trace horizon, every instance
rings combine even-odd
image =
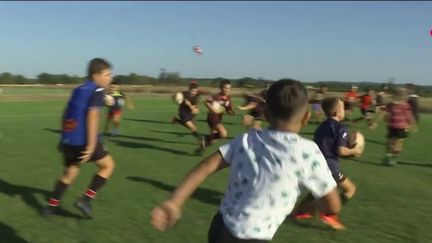
[[[289,77],[309,83],[330,80],[345,82],[364,82],[383,83],[394,77],[395,84],[412,83],[419,85],[428,85],[432,83],[429,74],[432,45],[430,14],[432,10],[432,2],[36,2],[0,2],[0,28],[5,30],[0,41],[1,52],[0,73],[7,72],[33,79],[40,73],[61,74],[84,76],[87,62],[94,57],[103,57],[113,64],[113,75],[126,75],[133,73],[157,78],[161,69],[178,73],[184,78],[208,79],[223,77],[230,79],[250,78],[273,80]],[[192,49],[196,45],[202,46],[203,54],[198,56]]]

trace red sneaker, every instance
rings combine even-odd
[[[343,230],[346,228],[340,221],[337,215],[328,215],[320,214],[320,218],[322,222],[326,224],[335,230]]]
[[[293,217],[295,219],[309,219],[313,218],[313,215],[309,213],[296,213],[298,214],[294,214]]]

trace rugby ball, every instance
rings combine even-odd
[[[113,106],[115,102],[115,100],[113,96],[109,95],[104,95],[104,100],[106,105],[109,106]]]
[[[184,96],[182,92],[177,92],[173,94],[172,97],[173,102],[179,105],[179,104],[183,103],[184,99]]]
[[[222,113],[224,109],[222,105],[218,102],[217,101],[213,101],[211,104],[212,108],[215,112],[216,114],[220,114]]]
[[[360,131],[356,130],[352,132],[351,132],[349,136],[348,147],[351,148],[359,148],[361,152],[361,154],[363,153],[365,146],[365,140],[364,136]]]

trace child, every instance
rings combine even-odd
[[[110,97],[111,95],[114,99],[114,104],[110,106],[108,106],[109,108],[107,119],[105,126],[105,134],[113,135],[114,136],[118,135],[119,132],[120,122],[122,115],[123,106],[126,104],[130,110],[134,110],[134,106],[130,98],[120,91],[119,86],[116,82],[113,82],[110,87],[110,92],[111,90]],[[114,127],[114,129],[108,133],[111,123],[113,123]]]
[[[321,105],[321,103],[326,94],[327,90],[327,86],[325,85],[321,85],[320,88],[320,90],[315,93],[312,99],[312,109],[314,112],[315,117],[318,124],[322,121],[323,113]]]
[[[407,84],[406,87],[408,94],[408,99],[407,101],[410,105],[417,125],[418,123],[419,125],[419,104],[418,99],[419,101],[419,97],[416,93],[416,90],[414,85],[412,84]]]
[[[347,117],[346,115],[346,120],[350,122],[351,120],[351,116],[354,110],[354,108],[358,99],[358,95],[357,93],[358,87],[354,85],[353,85],[351,89],[351,91],[347,92],[344,97],[344,107]]]
[[[243,115],[243,123],[247,129],[251,127],[255,129],[261,130],[261,123],[264,119],[263,115],[263,111],[265,104],[265,98],[267,89],[263,89],[258,95],[253,94],[249,95],[245,95],[246,105],[242,106],[237,106],[237,109],[245,111],[246,110],[250,111],[249,112],[249,113]]]
[[[173,117],[172,124],[179,123],[191,131],[193,136],[198,140],[200,139],[197,132],[197,127],[194,121],[196,114],[199,112],[198,105],[199,96],[197,83],[191,82],[189,85],[189,91],[182,92],[184,97],[184,101],[179,105],[178,116]]]
[[[246,133],[239,136],[202,161],[197,167],[190,172],[173,193],[169,199],[153,210],[152,215],[152,223],[155,228],[162,231],[172,227],[180,217],[183,205],[196,189],[209,175],[226,167],[230,166],[231,170],[227,191],[221,203],[220,207],[211,224],[208,237],[208,243],[254,242],[258,243],[271,241],[275,233],[292,209],[300,192],[300,186],[304,186],[310,190],[314,196],[321,198],[322,210],[328,213],[338,213],[340,206],[340,200],[335,188],[336,184],[332,178],[330,171],[317,145],[313,142],[298,135],[300,129],[305,126],[310,116],[307,92],[303,85],[298,81],[286,79],[275,82],[268,91],[265,115],[270,124],[269,129],[259,130],[251,129]]]
[[[367,88],[366,93],[358,97],[360,100],[360,109],[362,116],[353,120],[354,123],[362,120],[366,120],[369,127],[372,123],[372,118],[370,114],[371,113],[375,113],[375,108],[373,107],[374,101],[373,97],[374,93],[373,89]]]
[[[346,203],[354,194],[356,190],[355,186],[341,171],[339,163],[339,156],[360,155],[360,150],[356,148],[352,149],[348,148],[348,130],[341,122],[344,118],[344,103],[338,97],[328,97],[323,100],[322,105],[323,110],[327,118],[327,120],[321,123],[319,127],[315,130],[314,140],[323,154],[326,160],[337,186],[343,190],[341,197],[343,203]],[[313,199],[311,195],[308,195],[299,205],[294,215],[297,219],[313,217],[310,213]],[[339,220],[336,214],[321,214],[320,216],[322,221],[337,230],[343,230],[345,227]]]
[[[384,110],[387,114],[386,120],[388,124],[387,146],[386,151],[386,156],[383,162],[386,165],[391,166],[395,165],[400,154],[402,150],[404,139],[408,137],[409,130],[417,131],[416,126],[415,119],[413,115],[411,106],[407,103],[406,98],[406,89],[400,88],[396,90],[394,97],[394,101],[388,104]],[[377,127],[378,123],[385,115],[381,114],[377,119],[371,127],[371,129],[375,129]]]
[[[212,102],[217,102],[223,107],[224,107],[226,112],[230,115],[234,115],[235,113],[232,108],[232,103],[230,95],[231,89],[231,81],[225,79],[220,82],[220,93],[217,94],[211,97],[204,102],[205,106],[207,107],[209,111],[207,117],[207,123],[210,129],[210,134],[202,137],[200,147],[198,152],[203,153],[205,148],[206,147],[212,144],[214,140],[227,137],[227,131],[223,125],[222,120],[223,114],[218,114],[218,112],[213,110]]]
[[[55,215],[59,207],[61,198],[65,191],[78,175],[81,165],[89,161],[94,161],[99,168],[98,172],[93,178],[89,186],[85,191],[82,197],[75,202],[74,206],[81,210],[85,216],[92,218],[90,201],[95,198],[98,190],[104,185],[111,175],[114,169],[114,161],[98,139],[98,127],[100,116],[100,111],[104,105],[104,88],[108,87],[112,80],[111,65],[106,61],[100,58],[96,58],[90,61],[88,68],[88,78],[84,83],[73,90],[72,95],[63,114],[61,140],[59,144],[59,148],[63,154],[65,167],[62,175],[57,182],[48,203],[48,207],[43,210],[42,215],[47,216]]]

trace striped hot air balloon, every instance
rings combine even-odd
[[[196,46],[193,46],[192,50],[198,55],[201,55],[203,51],[202,52],[202,48],[198,45],[194,45]]]

